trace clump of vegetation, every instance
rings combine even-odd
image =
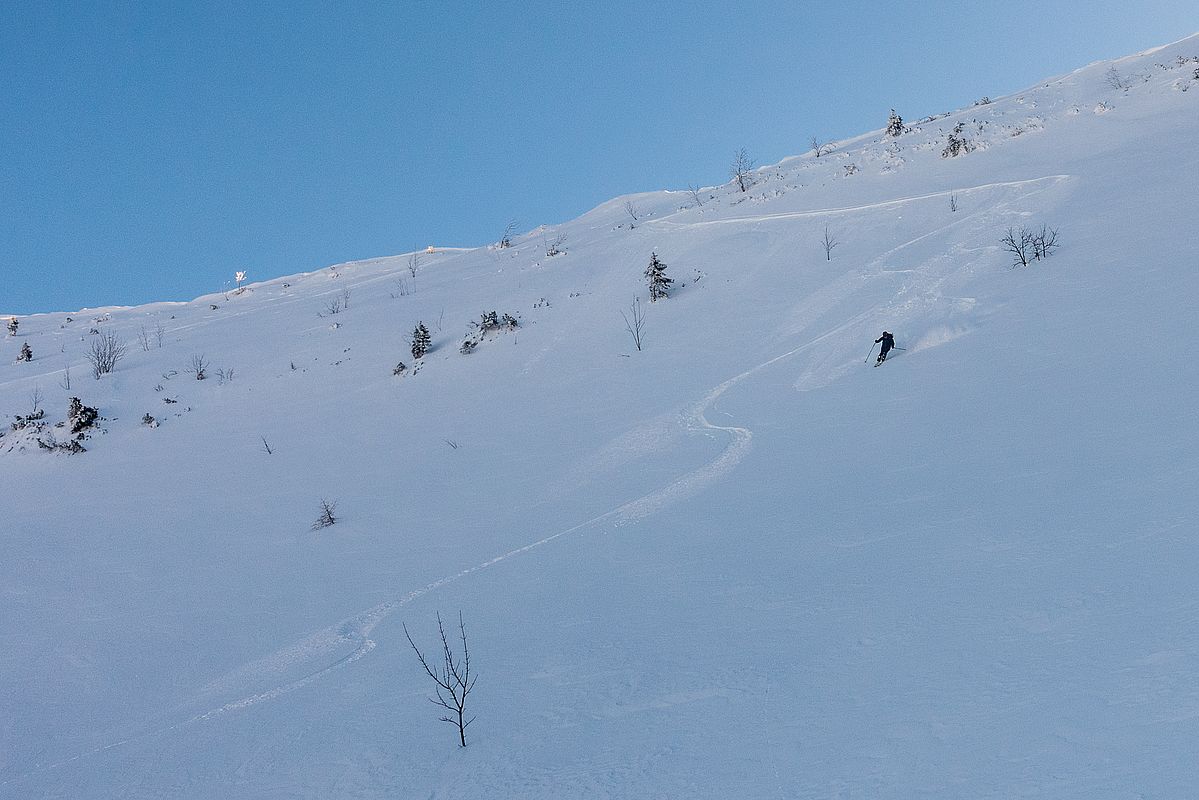
[[[78,397],[71,397],[69,401],[68,418],[69,428],[72,435],[81,435],[94,426],[99,417],[97,408],[85,406]]]
[[[460,353],[469,354],[486,338],[495,333],[514,330],[519,327],[519,322],[515,317],[505,312],[502,317],[493,309],[492,311],[481,313],[479,321],[470,323],[471,329],[460,347]]]
[[[975,149],[975,145],[963,136],[965,124],[960,121],[953,129],[948,138],[948,143],[940,155],[944,158],[948,158],[971,152]]]

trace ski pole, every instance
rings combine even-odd
[[[906,348],[898,347],[896,346],[891,349],[899,350],[903,350],[906,351]]]
[[[873,353],[874,347],[877,342],[873,344],[872,345],[872,346],[866,360],[865,359],[864,363],[868,363],[870,357]]]

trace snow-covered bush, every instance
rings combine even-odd
[[[79,436],[94,426],[99,415],[96,408],[83,405],[79,397],[71,397],[69,401],[68,418],[69,428],[72,435]]]
[[[17,359],[18,362],[30,362],[32,359],[32,352],[27,342],[22,344]]]
[[[40,427],[39,422],[45,418],[45,413],[44,409],[37,409],[27,415],[14,415],[14,422],[10,424],[11,430],[15,431],[19,431],[29,427]]]
[[[948,158],[971,152],[975,149],[974,145],[962,135],[965,127],[965,122],[958,122],[953,129],[948,138],[948,143],[941,153],[942,158]]]
[[[86,450],[81,443],[79,438],[74,438],[59,442],[52,433],[48,432],[45,436],[37,438],[36,443],[40,448],[49,452],[65,452],[69,454],[74,454],[86,452]]]
[[[498,331],[515,330],[519,325],[518,320],[507,312],[501,316],[494,310],[480,314],[480,321],[470,323],[471,329],[460,347],[460,353],[469,354],[488,336]]]

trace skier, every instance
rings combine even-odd
[[[876,367],[885,361],[888,353],[895,345],[893,334],[884,330],[881,336],[875,340],[876,344],[881,343],[881,349],[876,361]]]

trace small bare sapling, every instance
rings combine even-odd
[[[335,514],[337,502],[322,498],[320,502],[320,511],[317,518],[312,524],[310,529],[314,531],[333,526],[339,520]]]
[[[645,323],[645,315],[644,311],[640,305],[639,299],[635,296],[631,303],[628,315],[622,310],[620,313],[625,322],[626,329],[632,338],[638,351],[642,351],[643,338]]]
[[[475,686],[478,677],[471,673],[469,651],[461,611],[458,618],[462,653],[458,654],[451,645],[439,613],[437,617],[442,659],[439,668],[435,671],[413,640],[404,624],[404,632],[427,675],[434,681],[436,696],[428,699],[448,712],[439,720],[455,726],[459,737],[459,746],[466,747],[465,730],[474,720],[474,716],[467,720],[465,710],[468,696]]]
[[[205,380],[207,377],[207,370],[210,366],[209,360],[202,354],[194,354],[191,359],[191,365],[186,371],[194,376],[196,380]]]
[[[821,242],[826,254],[826,261],[831,261],[831,251],[841,243],[831,234],[829,227],[825,225]]]

